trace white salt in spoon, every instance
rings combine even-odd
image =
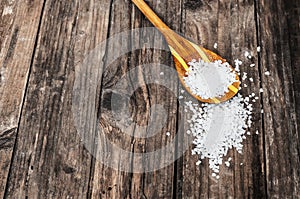
[[[221,57],[213,52],[193,43],[182,37],[170,29],[152,10],[143,0],[131,0],[139,9],[150,21],[164,36],[168,44],[172,54],[173,55],[176,68],[180,80],[182,84],[189,93],[194,97],[200,101],[210,103],[218,103],[223,102],[231,98],[238,92],[240,84],[239,77],[235,71],[236,76],[236,80],[228,87],[228,92],[224,92],[223,96],[212,97],[208,99],[204,99],[200,96],[193,93],[190,89],[185,83],[184,78],[189,70],[189,66],[188,63],[194,59],[197,60],[201,59],[206,62],[215,62],[216,60],[220,60],[223,62],[227,61]],[[233,71],[235,70],[230,66]]]

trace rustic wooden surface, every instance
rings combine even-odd
[[[300,198],[300,143],[299,139],[300,121],[300,72],[299,23],[300,1],[268,0],[201,0],[159,1],[151,0],[147,2],[171,28],[209,49],[213,50],[214,42],[218,43],[217,53],[231,61],[238,58],[245,62],[241,70],[254,78],[254,82],[244,82],[250,86],[243,89],[242,94],[258,93],[261,86],[264,90],[259,101],[255,104],[254,125],[251,129],[252,135],[245,140],[243,154],[239,154],[234,150],[230,151],[227,158],[232,157],[231,167],[221,166],[220,180],[212,179],[207,160],[196,167],[197,157],[191,155],[190,150],[172,164],[157,171],[142,173],[131,173],[110,168],[104,165],[91,155],[82,142],[72,118],[72,91],[75,79],[76,66],[83,61],[85,56],[100,43],[120,32],[151,25],[129,0],[107,0],[43,1],[33,0],[29,1],[3,0],[0,4],[0,192],[0,198]],[[148,139],[137,138],[124,135],[111,119],[109,103],[112,88],[125,73],[137,66],[139,72],[138,81],[143,82],[143,68],[138,65],[150,63],[160,63],[173,67],[170,54],[162,50],[145,48],[123,55],[107,68],[101,68],[103,75],[97,85],[94,109],[99,110],[99,125],[110,140],[124,149],[136,153],[143,153],[156,150],[168,143],[175,136],[180,120],[185,120],[187,116],[181,113],[176,97],[166,89],[154,84],[139,88],[132,97],[133,112],[135,121],[140,124],[146,124],[151,104],[162,104],[166,109],[168,121],[162,132]],[[162,39],[145,34],[141,42],[147,41],[150,45],[156,42],[165,43]],[[181,88],[177,80],[169,86],[179,92]],[[251,60],[244,58],[244,51],[254,52]],[[108,45],[107,49],[117,49],[127,44],[121,43],[113,47]],[[82,79],[82,89],[89,90],[87,81]],[[133,164],[134,157],[128,157],[127,165]],[[144,168],[150,167],[151,162],[141,163]],[[267,69],[271,74],[270,78],[263,74]],[[86,120],[93,119],[92,114],[87,113]],[[159,154],[161,161],[169,154]],[[261,53],[256,52],[256,46],[261,46]],[[180,139],[175,147],[183,147]],[[103,54],[98,60],[104,60],[107,55]],[[179,132],[186,130],[187,126],[182,126]],[[165,135],[166,130],[171,133],[170,138]],[[254,62],[256,67],[247,67]],[[158,75],[161,70],[153,69]],[[259,135],[254,134],[255,130],[259,130]]]

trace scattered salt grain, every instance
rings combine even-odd
[[[215,97],[219,97],[224,96],[225,93],[229,92],[228,87],[238,80],[236,80],[236,75],[234,70],[230,66],[227,62],[223,63],[219,60],[214,62],[208,63],[201,60],[197,61],[193,60],[188,64],[190,65],[189,70],[186,77],[183,77],[184,83],[188,86],[192,93],[199,96],[204,99],[207,99]]]
[[[247,73],[245,72],[243,72],[242,80],[246,80],[247,78]]]
[[[247,135],[251,135],[251,134],[248,130]]]
[[[227,167],[231,166],[230,165],[230,162],[226,161],[224,162]]]
[[[264,113],[264,111],[265,110],[261,109],[261,113]]]
[[[252,55],[247,51],[245,51],[245,54],[244,54],[246,58],[251,59],[252,57]]]
[[[235,59],[234,62],[235,66],[235,70],[238,74],[239,76],[240,74],[240,69],[239,68],[241,64],[242,66],[242,61],[238,60],[240,59]]]
[[[199,159],[196,163],[197,166],[201,164],[201,161]]]
[[[248,87],[247,84],[244,84],[244,87]]]
[[[214,48],[217,49],[218,45],[217,43],[214,43]]]
[[[221,177],[218,175],[217,174],[216,179],[219,179]]]
[[[259,133],[259,131],[257,129],[255,133],[258,135]]]
[[[265,73],[266,76],[269,76],[270,74],[269,70],[268,72],[267,70]]]
[[[253,78],[249,78],[249,81],[252,82],[253,82]]]
[[[246,139],[245,135],[248,128],[251,126],[252,104],[247,104],[245,98],[238,94],[235,97],[221,104],[211,104],[203,103],[201,107],[195,105],[191,102],[185,102],[186,107],[192,114],[188,117],[189,129],[187,133],[194,135],[194,139],[193,143],[195,146],[191,153],[200,155],[200,159],[208,158],[210,170],[211,168],[214,173],[219,173],[219,165],[222,164],[223,157],[228,153],[228,151],[234,147],[240,153],[242,153],[243,144],[242,146],[243,139]],[[231,160],[227,159],[227,163]]]
[[[259,45],[257,48],[257,52],[260,52],[261,51],[261,47]]]
[[[244,163],[240,163],[241,167],[243,164]]]
[[[244,51],[246,52],[244,54],[246,58],[250,55],[248,51]]]
[[[256,65],[254,64],[250,64],[250,67],[254,67]]]
[[[164,75],[164,72],[160,72],[160,75]]]
[[[263,93],[264,92],[263,88],[260,88],[260,93]]]
[[[170,136],[170,132],[166,132],[166,135],[169,136]]]
[[[181,93],[184,93],[186,91],[182,90],[181,89]]]
[[[183,99],[183,96],[180,95],[178,98],[179,99]]]

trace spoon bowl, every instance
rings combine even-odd
[[[235,96],[239,89],[240,83],[238,74],[235,71],[236,77],[236,81],[231,84],[228,88],[229,92],[224,93],[224,95],[220,97],[220,96],[213,97],[208,99],[204,99],[197,95],[193,93],[190,89],[186,84],[183,79],[187,74],[189,67],[188,63],[194,59],[197,60],[201,59],[205,62],[214,62],[220,59],[223,63],[227,61],[221,57],[213,52],[202,47],[184,38],[173,31],[161,20],[143,0],[132,0],[132,1],[157,29],[162,33],[166,40],[168,44],[174,59],[176,69],[180,80],[182,84],[185,88],[192,96],[200,101],[208,103],[218,103],[223,102],[230,99]],[[233,71],[235,70],[230,66]]]

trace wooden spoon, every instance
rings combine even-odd
[[[188,64],[192,59],[198,60],[199,58],[206,62],[213,62],[217,60],[221,60],[223,62],[227,61],[221,57],[213,52],[208,50],[189,41],[176,33],[169,28],[152,10],[143,0],[131,0],[139,9],[150,21],[164,36],[168,44],[174,59],[175,64],[178,75],[180,80],[182,84],[189,93],[194,97],[200,101],[210,103],[218,103],[223,102],[231,98],[238,92],[240,84],[239,77],[236,73],[236,80],[238,80],[228,87],[229,92],[225,93],[223,97],[217,97],[206,99],[204,99],[199,96],[192,93],[188,86],[187,87],[182,77],[185,77],[189,67]]]

